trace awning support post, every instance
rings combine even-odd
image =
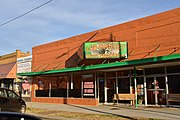
[[[137,98],[137,86],[136,73],[136,67],[134,67],[134,81],[135,93],[135,107],[137,108],[138,107]]]

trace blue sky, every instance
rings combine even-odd
[[[0,26],[0,56],[6,54],[13,52],[17,49],[19,49],[24,52],[31,51],[32,47],[43,44],[70,37],[102,28],[126,22],[140,18],[148,16],[166,11],[176,8],[180,7],[180,0],[53,0],[53,1],[38,9],[6,25]],[[0,24],[1,24],[26,12],[50,0],[0,0]]]

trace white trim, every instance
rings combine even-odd
[[[107,84],[106,73],[105,73],[104,86],[104,102],[106,105],[107,101]]]
[[[145,74],[145,70],[143,68],[143,72],[144,78],[143,76],[144,82],[144,94],[145,102],[145,106],[147,106],[147,86]]]
[[[99,98],[100,98],[99,91],[100,91],[99,86],[99,79],[100,81],[99,76],[99,72],[96,74],[98,74],[97,77],[97,89],[98,87],[97,91],[98,89],[98,94],[97,98],[98,98],[98,103],[100,99]]]
[[[170,106],[169,105],[168,98],[169,91],[168,86],[168,82],[167,71],[167,67],[165,67],[165,79],[166,91],[166,105]]]
[[[71,74],[71,82],[70,86],[71,84],[70,89],[73,89],[73,74]]]

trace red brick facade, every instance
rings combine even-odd
[[[49,70],[60,69],[65,68],[65,64],[68,59],[75,53],[76,53],[80,46],[85,42],[91,42],[95,41],[98,42],[127,41],[128,43],[128,60],[140,59],[158,56],[162,56],[180,53],[180,8],[178,8],[173,10],[140,19],[105,28],[79,35],[49,43],[33,47],[32,54],[33,58],[32,71],[36,72],[39,71],[44,71]],[[36,89],[37,91],[37,85],[38,83],[37,78],[32,82],[34,82],[32,90],[32,101],[37,102],[50,102],[57,103],[76,104],[97,105],[99,101],[95,97],[94,99],[84,98],[53,98],[43,97],[39,98],[34,97]],[[48,76],[46,80],[50,79]],[[60,80],[60,78],[57,79]]]
[[[88,40],[93,41],[105,41],[112,36],[112,41],[127,41],[129,49],[129,56],[128,60],[145,58],[150,57],[167,55],[175,53],[180,53],[180,26],[180,8],[178,8],[173,10],[147,17],[132,21],[114,26],[101,29],[87,33],[75,36],[65,39],[33,47],[33,71],[49,70],[54,68],[56,69],[65,68],[65,61],[75,53],[82,43],[88,41]],[[92,39],[89,39],[94,35],[96,35]]]

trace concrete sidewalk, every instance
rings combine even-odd
[[[126,118],[133,119],[134,117],[139,118],[153,118],[157,119],[176,120],[180,120],[180,108],[174,108],[156,107],[148,107],[140,106],[137,108],[136,108],[132,106],[122,104],[116,105],[107,105],[89,106],[77,105],[61,104],[57,104],[41,103],[31,102],[27,102],[27,106],[30,108],[35,108],[51,110],[65,111],[72,112],[76,112],[94,114],[109,114],[118,116]]]

